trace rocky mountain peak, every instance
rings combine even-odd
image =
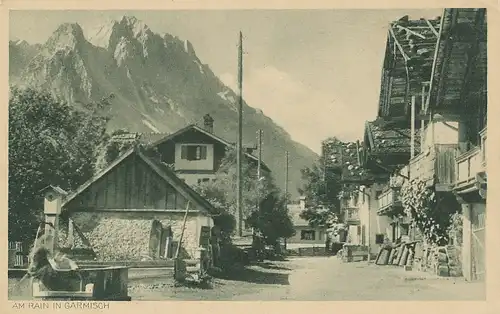
[[[167,33],[155,33],[143,22],[132,16],[124,16],[84,31],[77,23],[61,24],[41,49],[29,45],[27,50],[22,42],[9,43],[9,75],[11,83],[22,84],[49,90],[71,103],[97,101],[110,94],[116,95],[112,110],[113,116],[109,124],[109,130],[124,128],[132,132],[172,132],[201,119],[200,111],[209,112],[217,122],[214,132],[229,141],[235,141],[237,126],[236,94],[228,87],[197,57],[193,46],[189,41]],[[244,133],[245,145],[253,141],[257,129],[263,129],[264,160],[275,171],[277,181],[284,180],[284,173],[279,160],[275,156],[281,155],[284,148],[291,153],[290,167],[297,170],[310,165],[318,156],[302,145],[293,142],[288,134],[260,111],[244,104],[245,120]],[[291,179],[300,187],[301,173],[297,171],[289,174]],[[290,186],[292,194],[295,189]]]
[[[149,27],[143,22],[132,16],[122,16],[121,18],[108,21],[96,27],[88,32],[87,35],[88,40],[95,46],[104,48],[108,50],[114,50],[119,42],[128,41],[141,40],[143,43],[148,37],[152,37],[153,33]]]
[[[68,47],[73,48],[82,43],[86,42],[85,36],[81,27],[78,23],[64,23],[59,26],[53,33],[44,46],[50,49],[56,49]]]

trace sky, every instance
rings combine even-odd
[[[290,133],[292,138],[319,153],[321,141],[332,135],[346,141],[362,139],[365,121],[374,119],[376,115],[380,88],[381,70],[389,23],[407,14],[412,18],[434,18],[441,15],[442,9],[417,10],[413,9],[397,10],[338,10],[241,10],[135,11],[10,11],[10,39],[23,39],[31,43],[43,43],[60,24],[66,22],[78,22],[85,31],[112,19],[119,19],[122,15],[134,16],[147,24],[154,32],[171,34],[190,41],[201,61],[209,66],[222,81],[236,90],[238,32],[242,30],[244,51],[243,74],[243,96],[249,105],[259,109]]]

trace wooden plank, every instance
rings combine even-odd
[[[134,155],[131,159],[131,166],[129,179],[130,185],[130,201],[129,206],[132,207],[138,207],[137,205],[140,192],[140,191],[137,184],[137,173],[138,163],[142,161],[136,156],[138,155]]]
[[[116,183],[115,188],[116,186],[115,205],[117,207],[124,208],[124,204],[122,195],[125,193],[123,192],[124,188],[123,167],[123,164],[121,165],[115,169],[116,175]]]
[[[117,174],[116,168],[115,170],[108,174],[108,189],[106,201],[106,207],[114,206],[116,203],[116,194]]]
[[[148,197],[149,191],[148,187],[150,184],[150,173],[146,171],[143,171],[143,185],[141,190],[143,194],[142,195],[142,203],[144,208],[150,207],[148,205]]]

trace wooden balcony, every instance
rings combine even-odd
[[[429,149],[424,151],[410,160],[409,164],[410,180],[419,179],[425,181],[430,186],[435,182],[436,191],[451,191],[452,187],[456,180],[456,158],[458,150],[458,144],[437,144]]]
[[[464,194],[469,192],[478,191],[481,196],[485,198],[486,196],[486,185],[487,181],[486,176],[486,129],[480,133],[482,139],[481,146],[472,149],[462,154],[456,158],[456,181],[454,187],[454,191],[460,194]]]
[[[360,208],[346,208],[344,209],[345,213],[345,223],[349,225],[358,225],[360,224],[359,209]]]
[[[402,206],[401,198],[400,193],[400,189],[388,189],[388,190],[384,192],[379,196],[377,200],[378,202],[378,207],[377,214],[379,215],[383,215],[395,208],[401,208]]]

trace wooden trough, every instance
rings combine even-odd
[[[33,298],[45,300],[63,300],[67,301],[80,300],[117,301],[129,301],[132,299],[128,295],[128,268],[120,266],[104,267],[96,266],[69,272],[65,271],[60,272],[62,276],[66,276],[69,282],[67,291],[53,291],[46,289],[42,282],[36,279],[32,279],[32,290]]]

